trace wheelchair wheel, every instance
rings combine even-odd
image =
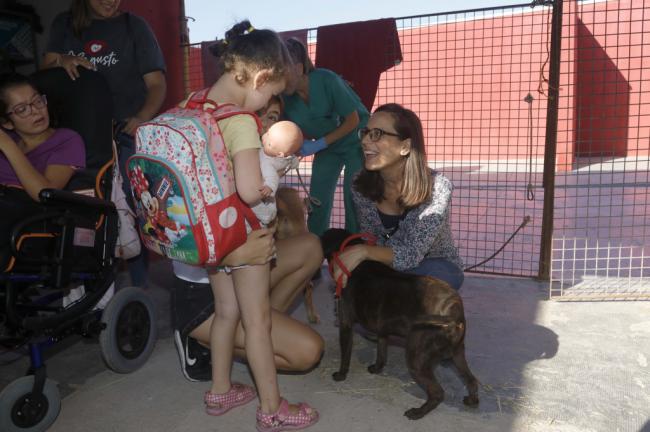
[[[54,422],[59,414],[61,407],[61,399],[57,385],[51,379],[46,379],[42,395],[35,397],[31,394],[35,378],[32,374],[15,380],[5,387],[0,394],[0,430],[4,432],[35,432],[47,430]]]
[[[155,314],[153,303],[147,294],[139,288],[133,287],[127,287],[118,291],[109,302],[103,312],[101,320],[106,326],[100,334],[99,341],[103,358],[109,368],[118,373],[129,373],[138,369],[147,361],[153,350],[157,335]]]

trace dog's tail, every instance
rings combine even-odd
[[[437,327],[452,336],[453,342],[456,343],[463,339],[465,331],[465,323],[456,319],[447,316],[435,315],[421,315],[416,317],[415,317],[411,324],[411,328],[424,328]]]

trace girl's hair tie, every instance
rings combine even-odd
[[[252,25],[248,28],[247,32],[248,34],[252,33],[255,29]]]

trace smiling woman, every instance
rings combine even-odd
[[[340,254],[341,263],[351,272],[363,260],[378,261],[408,273],[431,276],[445,281],[457,290],[461,287],[464,277],[461,267],[462,263],[452,238],[449,222],[449,207],[453,186],[446,177],[429,169],[427,163],[421,122],[415,113],[397,104],[387,104],[379,107],[371,116],[366,127],[359,130],[364,156],[364,166],[354,180],[353,195],[361,231],[371,233],[379,239],[377,245],[356,245],[350,247]],[[334,280],[344,275],[340,268],[334,264]]]

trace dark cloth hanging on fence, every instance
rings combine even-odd
[[[216,41],[201,42],[201,64],[203,76],[203,85],[201,88],[212,86],[221,74],[221,66],[218,58],[211,53],[210,48]]]
[[[280,32],[278,34],[283,41],[285,41],[290,38],[294,38],[298,40],[306,47],[308,47],[308,42],[307,38],[308,34],[308,29],[297,30]]]
[[[402,62],[402,55],[399,37],[394,19],[382,19],[370,21],[349,23],[319,27],[317,37],[316,60],[316,67],[329,69],[339,74],[350,83],[353,88],[369,111],[372,109],[378,86],[381,73]]]

